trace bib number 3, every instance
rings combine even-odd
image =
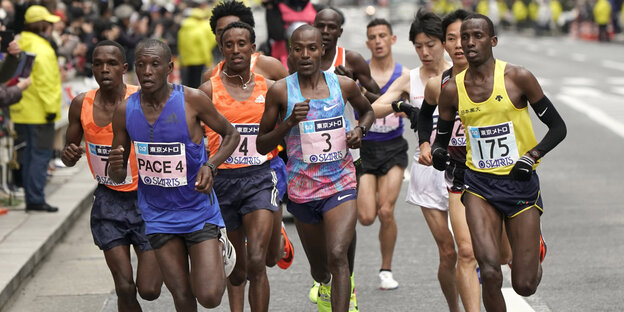
[[[347,151],[346,144],[346,133],[344,120],[341,116],[330,118],[306,121],[299,123],[303,161],[307,163],[320,163],[336,161],[343,159],[346,155]]]

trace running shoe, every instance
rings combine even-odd
[[[328,285],[320,284],[318,290],[317,307],[319,312],[330,312],[332,311],[331,304],[331,285]]]
[[[229,277],[233,270],[236,262],[236,253],[234,248],[232,244],[227,237],[227,232],[225,228],[220,228],[220,235],[219,240],[223,245],[223,255],[225,271],[226,277]]]
[[[313,285],[310,290],[309,293],[309,298],[311,302],[316,304],[318,299],[318,295],[320,283],[314,281]]]
[[[380,289],[383,290],[393,290],[398,288],[399,287],[399,283],[393,278],[393,275],[391,271],[385,271],[385,270],[379,272],[380,284]]]
[[[353,283],[353,278],[352,280],[352,290],[350,298],[349,307],[349,312],[359,312],[358,306],[357,304],[356,291],[355,287]]]
[[[280,268],[285,270],[289,268],[293,261],[294,255],[294,250],[293,246],[286,233],[284,224],[282,221],[282,224],[281,233],[283,237],[285,242],[284,245],[284,250],[285,256],[279,260],[277,264]]]

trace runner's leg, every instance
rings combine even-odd
[[[214,308],[220,305],[226,286],[226,280],[222,253],[222,249],[217,238],[213,238],[191,245],[188,251],[190,258],[191,271],[190,280],[190,284],[192,288],[192,292],[203,307],[208,308]]]
[[[136,297],[136,286],[133,277],[133,271],[130,259],[130,249],[128,245],[121,245],[112,248],[104,252],[105,259],[113,278],[115,286],[115,290],[117,295],[117,306],[119,311],[142,311]]]
[[[160,295],[163,282],[163,277],[158,264],[154,250],[140,251],[138,247],[134,247],[137,257],[137,273],[136,282],[139,295],[145,300],[152,301],[158,298]]]
[[[268,278],[266,272],[266,265],[265,263],[267,251],[273,228],[274,213],[267,209],[260,209],[243,215],[243,223],[247,239],[247,276],[250,281],[249,298],[250,306],[252,311],[268,311],[270,294],[270,288]]]
[[[176,311],[197,311],[197,303],[195,297],[191,288],[191,284],[188,277],[189,273],[188,259],[186,247],[183,239],[179,237],[174,237],[166,242],[161,248],[154,250],[164,279],[165,284],[172,295]]]
[[[539,258],[540,213],[536,207],[523,212],[512,218],[506,220],[506,227],[512,248],[513,252],[512,269],[512,285],[517,294],[524,296],[530,296],[535,292],[541,280],[542,270]]]
[[[378,194],[379,207],[378,214],[381,225],[380,226],[379,234],[380,246],[382,258],[381,269],[391,270],[392,266],[392,260],[398,231],[394,214],[395,203],[400,192],[404,169],[398,166],[394,166],[388,171],[386,175],[379,177],[378,182]]]

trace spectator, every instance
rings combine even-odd
[[[26,145],[18,154],[23,185],[25,193],[26,211],[37,211],[56,212],[59,208],[51,206],[45,202],[44,188],[46,183],[48,165],[53,153],[54,129],[54,122],[59,119],[61,106],[61,78],[56,55],[49,41],[45,39],[45,34],[51,30],[52,24],[58,22],[61,18],[51,14],[44,6],[34,5],[28,8],[24,17],[24,29],[18,42],[24,51],[35,53],[36,56],[31,74],[32,86],[23,92],[21,101],[10,107],[11,116],[18,134],[16,145],[25,141]]]
[[[202,74],[206,67],[212,67],[212,51],[216,45],[216,40],[209,23],[206,19],[203,9],[194,8],[190,10],[190,15],[182,21],[180,29],[178,33],[178,47],[181,63],[185,70],[182,79],[184,85],[194,88],[198,88],[202,81]]]
[[[15,86],[8,86],[4,83],[14,74],[21,55],[21,49],[16,41],[9,42],[9,44],[6,57],[0,63],[0,138],[4,137],[8,134],[7,127],[7,120],[4,108],[19,101],[22,96],[22,91],[24,90],[30,85],[31,81],[30,77],[24,80],[20,80]],[[6,214],[9,210],[0,206],[0,215]],[[0,159],[3,164],[7,163],[9,159]],[[3,171],[4,177],[1,178],[6,179],[6,173]],[[0,153],[0,155],[4,155],[6,153]],[[0,42],[3,40],[0,36]]]
[[[597,0],[595,5],[593,9],[594,19],[595,22],[598,26],[598,40],[602,42],[607,42],[610,40],[608,32],[607,27],[611,19],[611,9],[612,11],[611,4],[606,0]]]
[[[115,15],[119,20],[120,33],[117,41],[123,46],[126,51],[126,58],[128,65],[128,71],[132,70],[135,58],[135,48],[139,41],[147,37],[149,20],[148,16],[142,17],[137,13],[133,7],[127,4],[122,4],[115,9]]]

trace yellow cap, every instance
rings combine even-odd
[[[52,14],[44,7],[39,5],[34,5],[29,7],[26,11],[25,16],[25,24],[29,24],[41,21],[46,21],[51,23],[55,23],[60,21],[60,17]]]

